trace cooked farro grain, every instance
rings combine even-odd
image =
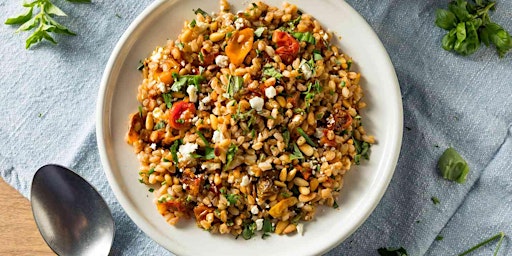
[[[359,84],[360,74],[351,70],[352,59],[330,43],[331,35],[310,15],[301,13],[295,5],[284,3],[282,10],[259,2],[236,14],[229,12],[229,4],[224,0],[220,0],[221,13],[210,15],[198,9],[194,20],[186,23],[177,40],[169,40],[166,46],[157,48],[144,62],[143,80],[138,89],[137,99],[141,105],[139,112],[131,114],[127,142],[133,146],[140,162],[140,181],[153,187],[157,208],[168,223],[175,224],[182,218],[192,216],[199,227],[214,233],[241,235],[248,240],[258,230],[268,233],[287,234],[298,230],[302,235],[303,225],[299,222],[312,220],[319,204],[337,208],[336,197],[343,185],[343,177],[353,164],[359,164],[361,157],[368,158],[370,145],[376,142],[374,137],[366,134],[358,112],[367,105],[361,101],[363,93]]]

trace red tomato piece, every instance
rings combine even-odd
[[[276,43],[277,47],[275,53],[279,55],[284,63],[289,64],[296,58],[299,51],[300,46],[298,41],[294,37],[287,33],[282,31],[276,30],[273,34],[272,41]]]
[[[183,101],[179,101],[179,102],[174,103],[171,109],[171,113],[169,119],[169,123],[172,128],[177,129],[184,129],[188,127],[190,123],[190,119],[195,116],[196,109],[194,104],[192,103],[187,102]]]

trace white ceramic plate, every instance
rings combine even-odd
[[[176,38],[185,19],[190,20],[194,18],[192,10],[199,7],[208,12],[219,11],[218,1],[206,0],[157,0],[146,9],[131,25],[124,34],[111,55],[102,80],[97,107],[97,139],[101,158],[108,181],[121,205],[136,224],[150,237],[169,250],[179,255],[282,255],[312,255],[326,252],[342,242],[362,224],[380,201],[392,177],[400,150],[402,135],[402,107],[400,90],[393,66],[381,42],[371,28],[360,15],[345,2],[338,0],[311,1],[305,0],[289,0],[302,10],[318,19],[324,27],[342,37],[340,48],[354,59],[356,69],[363,74],[362,85],[365,90],[365,100],[369,106],[363,113],[365,128],[378,139],[378,144],[372,147],[371,160],[350,171],[346,178],[338,209],[322,208],[314,221],[305,224],[305,235],[281,236],[273,235],[265,240],[257,237],[247,241],[229,236],[213,235],[197,228],[192,220],[183,222],[175,227],[168,225],[158,213],[147,188],[138,182],[138,162],[131,147],[123,141],[128,125],[128,115],[137,111],[138,103],[136,99],[137,87],[141,81],[141,74],[136,68],[140,60],[145,58],[158,46],[165,45],[167,38]],[[243,10],[250,2],[233,1],[233,10]],[[282,0],[267,0],[268,4],[281,7]]]

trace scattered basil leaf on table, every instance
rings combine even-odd
[[[444,151],[440,158],[438,162],[438,168],[442,177],[446,179],[451,181],[455,181],[459,183],[465,183],[467,175],[469,172],[469,167],[467,163],[460,155],[456,150],[450,147]]]
[[[379,255],[384,256],[408,256],[407,251],[402,247],[398,248],[380,248],[376,251],[378,251]]]
[[[494,252],[493,256],[497,256],[503,240],[505,236],[504,232],[499,232],[499,233],[490,238],[487,239],[476,245],[472,247],[466,251],[458,255],[458,256],[462,256],[467,255],[472,252],[480,248],[481,247],[486,245],[495,240],[499,239],[497,246]]]
[[[58,42],[52,37],[52,34],[57,34],[76,35],[76,34],[63,25],[58,22],[53,18],[56,16],[67,16],[63,11],[49,0],[35,0],[31,2],[24,1],[23,5],[27,10],[23,13],[17,16],[9,18],[5,21],[5,25],[20,25],[16,32],[33,30],[35,28],[34,32],[27,38],[25,47],[28,49],[34,44],[40,43],[43,39],[55,44]],[[90,3],[92,0],[67,0],[68,2],[77,3]]]
[[[439,27],[449,31],[442,39],[442,48],[448,51],[454,51],[459,54],[464,56],[473,54],[479,49],[482,42],[487,46],[494,45],[500,57],[504,57],[507,52],[512,48],[512,36],[503,27],[491,21],[489,15],[489,11],[495,9],[496,2],[487,0],[475,0],[470,2],[463,0],[453,0],[448,5],[448,9],[438,9],[436,12],[436,19],[435,24]]]

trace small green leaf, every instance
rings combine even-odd
[[[265,27],[261,27],[257,28],[254,32],[254,35],[259,38],[260,37],[261,37],[263,32],[265,31]]]
[[[39,20],[41,20],[36,16],[33,17],[19,27],[16,31],[17,32],[23,31],[27,31],[32,29],[37,25]]]
[[[18,24],[22,24],[28,21],[32,18],[33,10],[33,8],[31,7],[24,13],[19,15],[19,16],[8,18],[5,22],[5,24],[10,25]]]
[[[274,78],[279,79],[283,77],[283,75],[271,65],[270,64],[266,64],[263,68],[263,75],[265,76],[272,77],[276,77]]]
[[[200,8],[196,9],[198,10],[193,10],[194,12],[194,14],[198,14],[199,13],[205,17],[208,16],[208,13],[207,13]]]
[[[461,42],[465,40],[466,38],[466,27],[464,22],[460,22],[462,23],[457,24],[456,30],[457,42]]]
[[[316,40],[312,33],[308,32],[296,32],[292,34],[296,39],[302,42],[306,42],[314,45],[316,44]]]
[[[67,16],[60,8],[51,3],[52,2],[47,1],[47,5],[44,5],[44,12],[50,15],[63,16]]]
[[[437,26],[446,30],[450,30],[455,27],[457,23],[457,19],[454,13],[448,10],[441,9],[437,9],[436,14],[436,19],[435,23]]]
[[[302,128],[298,127],[297,130],[299,134],[303,137],[304,137],[304,138],[308,144],[314,147],[318,146],[317,145],[305,132]]]

